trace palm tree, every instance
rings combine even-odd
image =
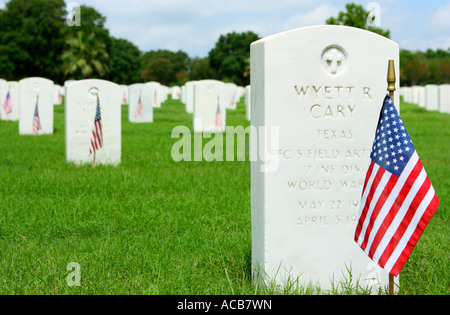
[[[66,48],[62,55],[63,69],[65,77],[81,78],[85,79],[95,75],[104,76],[108,70],[108,54],[106,50],[106,46],[103,42],[96,40],[94,33],[87,35],[82,31],[78,31],[75,37],[68,38],[66,41]]]

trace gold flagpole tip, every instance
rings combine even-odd
[[[387,90],[391,92],[395,91],[397,89],[395,88],[396,78],[395,71],[394,60],[389,60],[388,71],[387,78],[388,86]]]

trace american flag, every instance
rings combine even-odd
[[[90,147],[89,152],[90,155],[95,152],[101,148],[102,148],[103,143],[102,126],[101,120],[100,103],[98,96],[97,98],[97,103],[96,112],[92,134],[91,143]]]
[[[221,115],[219,99],[218,100],[217,110],[216,113],[215,124],[216,130],[221,130],[222,126],[223,126],[222,121],[222,115]]]
[[[43,129],[41,127],[39,114],[38,107],[38,100],[36,103],[34,115],[32,127],[33,131],[33,134],[37,137],[39,130]]]
[[[370,258],[392,275],[397,276],[406,262],[428,223],[439,205],[439,201],[428,177],[402,121],[389,95],[387,95],[383,104],[372,149],[370,166],[367,172],[362,195],[359,217],[354,238],[358,245],[367,253]]]
[[[6,96],[6,97],[2,103],[2,106],[6,114],[8,114],[12,112],[12,103],[9,89],[6,95]]]
[[[123,93],[122,104],[127,104],[127,101],[126,92]]]
[[[142,114],[142,110],[143,106],[141,96],[140,94],[138,101],[138,102],[135,113],[135,117],[141,116]]]

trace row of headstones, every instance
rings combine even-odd
[[[120,104],[128,104],[129,122],[153,122],[153,108],[161,107],[161,103],[165,101],[169,93],[185,102],[187,112],[193,112],[194,132],[212,131],[221,132],[225,130],[227,109],[236,109],[236,104],[249,88],[240,88],[233,84],[214,80],[203,80],[189,83],[178,90],[167,88],[156,82],[143,83],[126,86],[120,86],[111,82],[99,80],[66,81],[63,87],[56,85],[50,80],[43,78],[29,78],[16,82],[3,82],[0,86],[0,95],[4,95],[3,102],[11,101],[13,111],[6,113],[6,106],[2,106],[2,117],[11,120],[19,120],[19,135],[40,135],[53,133],[53,105],[62,103],[62,96],[65,96],[66,134],[66,154],[67,160],[77,163],[84,163],[89,162],[91,158],[85,148],[89,147],[96,108],[96,101],[98,95],[100,105],[105,149],[98,152],[97,163],[110,164],[116,165],[120,163],[121,149],[121,117]],[[39,117],[41,129],[36,131],[32,125],[37,114]],[[188,98],[192,98],[192,111],[188,103]],[[192,92],[188,91],[192,86]]]
[[[400,87],[400,95],[403,96],[403,100],[406,102],[415,104],[428,110],[438,111],[442,113],[450,113],[450,85],[446,84],[440,85],[431,84],[424,86]]]
[[[246,102],[246,116],[249,121],[250,119],[249,106],[250,102],[248,96],[249,88],[240,87],[233,83],[227,83],[216,80],[200,80],[196,81],[189,81],[180,88],[180,100],[185,106],[186,112],[192,114],[193,120],[193,128],[194,132],[224,132],[226,125],[226,116],[227,110],[237,110],[237,105],[241,98],[245,96]]]
[[[129,122],[153,122],[153,113],[152,109],[160,107],[161,102],[167,99],[167,97],[170,93],[172,99],[179,100],[185,105],[185,109],[187,113],[193,114],[193,127],[195,132],[224,131],[226,124],[226,110],[235,110],[241,97],[245,96],[246,114],[247,120],[250,120],[250,86],[245,87],[240,87],[233,83],[226,83],[215,80],[201,80],[197,81],[190,81],[182,86],[165,87],[158,83],[154,82],[142,84],[136,84],[128,86],[121,85],[123,93],[123,104],[128,104],[129,108]]]
[[[53,106],[61,104],[62,95],[60,86],[54,85],[53,81],[43,78],[27,78],[19,81],[7,81],[0,78],[0,119],[8,121],[19,121],[19,135],[26,135],[34,134],[33,127],[33,119],[37,113],[41,119],[41,130],[38,131],[39,134],[49,134],[53,133]]]

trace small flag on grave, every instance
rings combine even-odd
[[[392,275],[397,277],[406,262],[428,223],[439,205],[439,201],[423,166],[401,119],[389,95],[387,95],[384,100],[373,145],[370,164],[365,180],[361,202],[359,216],[354,239],[370,258]]]
[[[97,96],[97,102],[96,113],[94,121],[94,126],[92,131],[92,135],[90,147],[89,152],[90,155],[94,153],[101,148],[102,148],[103,144],[102,124],[101,119],[100,103],[98,95]]]
[[[8,88],[8,91],[4,100],[2,103],[2,106],[6,114],[8,114],[12,112],[12,103],[11,98],[10,91]]]
[[[39,114],[38,105],[39,96],[37,96],[37,98],[36,102],[34,115],[32,127],[33,129],[33,133],[36,137],[38,134],[39,130],[43,129],[41,127]]]

